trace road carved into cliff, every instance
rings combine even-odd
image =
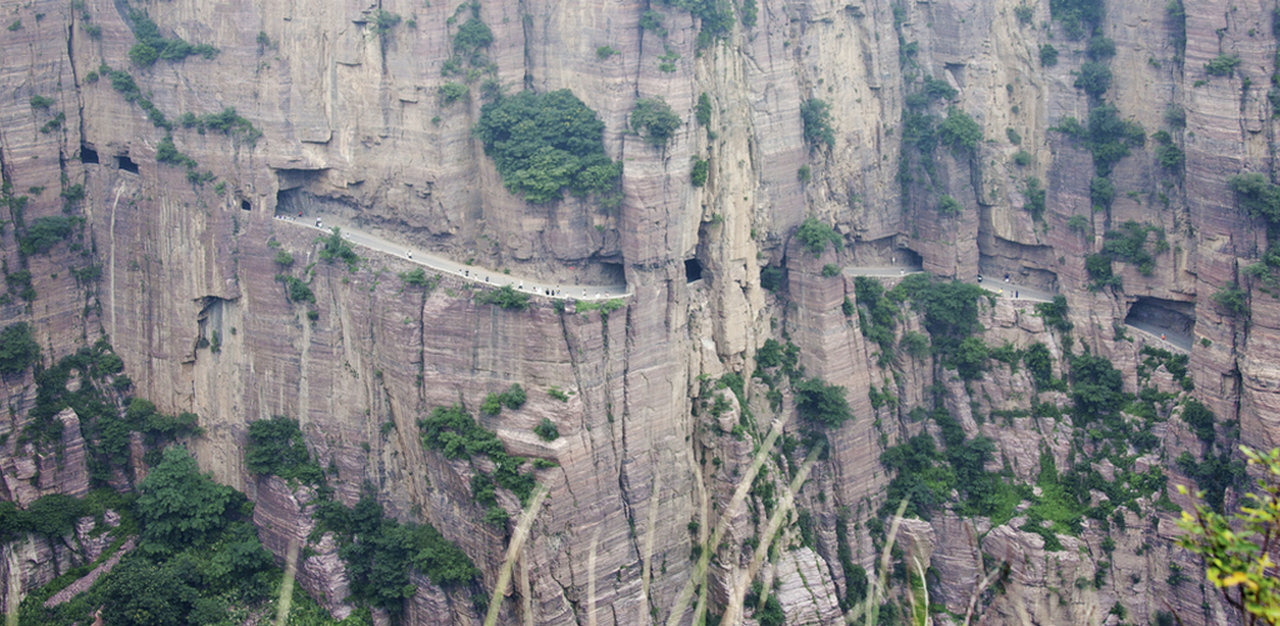
[[[978,286],[1000,298],[1021,302],[1044,303],[1052,302],[1057,293],[1036,287],[999,279],[978,281],[975,276],[975,280],[962,282]],[[1193,336],[1171,326],[1163,327],[1159,325],[1145,322],[1126,322],[1125,326],[1142,332],[1148,341],[1157,342],[1165,348],[1186,353],[1192,349]],[[847,266],[842,270],[846,276],[855,277],[862,276],[880,278],[902,277],[923,272],[920,267],[902,266]]]
[[[274,221],[315,231],[326,235],[331,233],[330,226],[338,226],[344,240],[356,245],[396,257],[409,262],[479,284],[497,288],[509,286],[517,291],[541,297],[565,300],[605,300],[630,297],[632,293],[628,291],[626,285],[574,285],[555,282],[545,282],[525,277],[514,276],[503,272],[457,262],[426,250],[385,239],[347,224],[336,224],[326,221],[333,218],[299,219],[278,215]]]

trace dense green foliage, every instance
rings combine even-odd
[[[249,423],[247,446],[245,450],[245,465],[250,472],[261,475],[275,475],[285,479],[316,485],[323,481],[323,476],[319,467],[310,456],[297,421],[283,416],[277,416],[270,419],[257,420]]]
[[[1023,356],[1023,362],[1031,376],[1038,390],[1046,390],[1052,387],[1054,383],[1052,366],[1053,360],[1050,352],[1045,344],[1037,342],[1028,347]]]
[[[1096,175],[1105,178],[1109,175],[1114,164],[1124,157],[1129,155],[1131,148],[1139,147],[1145,144],[1146,137],[1144,129],[1137,122],[1120,119],[1118,110],[1114,105],[1106,104],[1091,108],[1087,126],[1082,124],[1074,118],[1065,118],[1053,129],[1081,140],[1093,155]]]
[[[843,246],[843,241],[839,234],[830,226],[812,217],[808,217],[797,229],[796,234],[797,238],[812,255],[819,255],[824,251],[828,242],[835,246],[838,251]]]
[[[1050,0],[1050,12],[1053,19],[1061,23],[1070,38],[1079,39],[1091,33],[1100,25],[1105,13],[1104,0]]]
[[[712,106],[709,98],[707,92],[701,92],[695,106],[695,119],[700,126],[709,126],[711,122]]]
[[[175,62],[183,60],[192,55],[199,55],[209,60],[218,54],[218,49],[208,44],[193,45],[179,38],[165,38],[160,34],[158,26],[142,11],[135,9],[129,9],[129,17],[137,42],[128,52],[133,63],[141,67],[149,67],[159,60]]]
[[[1096,291],[1111,286],[1117,288],[1121,286],[1121,279],[1113,274],[1112,259],[1109,255],[1098,253],[1086,255],[1085,264],[1086,271],[1090,278],[1090,289]]]
[[[494,483],[512,491],[523,504],[528,501],[536,483],[532,474],[520,470],[526,459],[508,455],[496,434],[477,423],[461,405],[435,408],[429,416],[419,421],[422,442],[427,449],[437,450],[448,459],[469,459],[481,455],[487,456],[497,467],[491,476],[477,469],[478,476],[488,483]]]
[[[822,146],[830,147],[834,146],[834,132],[831,125],[830,105],[819,98],[812,98],[802,102],[801,109],[804,136],[812,151]]]
[[[700,20],[701,25],[696,44],[699,49],[706,47],[716,40],[727,34],[732,25],[733,20],[731,8],[726,0],[662,0],[664,4],[684,9]],[[754,12],[744,11],[743,19],[744,25],[751,26],[754,21]]]
[[[1275,624],[1280,613],[1280,578],[1275,577],[1275,564],[1271,558],[1275,539],[1280,533],[1280,449],[1262,453],[1242,446],[1241,450],[1251,465],[1261,469],[1253,490],[1245,495],[1237,511],[1225,517],[1221,508],[1212,509],[1195,500],[1191,512],[1184,511],[1179,526],[1185,533],[1177,540],[1180,545],[1203,559],[1207,580],[1217,588],[1222,597],[1237,613],[1238,617],[1231,622],[1246,624]],[[1173,624],[1173,616],[1166,614],[1157,619],[1160,624]]]
[[[171,555],[188,548],[206,545],[211,539],[217,537],[231,520],[241,514],[246,502],[243,495],[226,486],[218,484],[199,472],[194,460],[183,448],[174,446],[164,449],[161,463],[152,469],[138,487],[137,513],[142,529],[140,549],[146,554]]]
[[[286,297],[290,302],[299,303],[315,303],[315,299],[314,294],[306,282],[293,276],[285,274],[280,274],[276,276],[276,280],[284,284]]]
[[[1234,282],[1221,288],[1213,294],[1213,301],[1226,312],[1241,320],[1248,320],[1252,314],[1248,301],[1248,292]]]
[[[4,275],[5,283],[10,294],[28,302],[33,301],[37,295],[32,283],[32,276],[30,271],[25,269],[11,272]]]
[[[976,150],[978,144],[982,138],[982,130],[979,124],[969,115],[957,107],[951,107],[948,111],[948,115],[938,127],[938,139],[943,145],[947,146],[957,155],[972,155]]]
[[[555,424],[548,418],[543,418],[533,429],[534,433],[545,441],[553,441],[559,437],[559,431]]]
[[[1028,211],[1032,215],[1033,219],[1040,219],[1045,209],[1046,201],[1046,190],[1042,187],[1039,178],[1032,176],[1028,176],[1024,181],[1024,185],[1022,192],[1025,198],[1024,210]]]
[[[690,173],[690,182],[695,187],[700,187],[704,186],[707,180],[709,171],[709,161],[694,156]]]
[[[633,131],[643,137],[650,145],[664,148],[681,124],[680,118],[661,97],[638,99],[630,117],[630,126]]]
[[[480,573],[464,552],[448,541],[430,524],[402,524],[383,516],[381,504],[370,495],[365,495],[350,509],[332,501],[322,503],[316,514],[321,529],[335,533],[339,539],[341,556],[345,563],[353,595],[358,599],[398,615],[405,599],[411,597],[416,590],[409,577],[410,569],[423,573],[435,584],[445,588],[474,584]]]
[[[944,409],[939,408],[927,413],[937,426],[946,449],[939,450],[934,437],[927,432],[921,432],[898,445],[887,448],[881,456],[881,463],[896,474],[887,488],[887,503],[895,503],[909,497],[906,515],[928,519],[932,513],[948,503],[952,490],[958,490],[962,497],[959,507],[963,513],[1006,517],[1018,498],[1008,496],[1009,487],[999,475],[987,472],[984,467],[995,451],[993,444],[985,438],[968,439],[957,421]]]
[[[830,384],[820,378],[808,378],[794,384],[796,395],[796,406],[801,416],[824,427],[835,428],[854,417],[845,397],[846,389],[842,386]]]
[[[189,112],[185,113],[180,119],[181,125],[185,128],[194,128],[201,134],[212,131],[244,141],[252,145],[262,136],[262,132],[258,129],[247,119],[238,114],[234,107],[226,107],[220,112],[198,116]]]
[[[1040,46],[1039,53],[1040,63],[1042,67],[1052,67],[1057,65],[1059,56],[1058,50],[1051,44],[1045,43]]]
[[[434,288],[440,277],[438,274],[428,278],[423,268],[415,268],[415,269],[405,272],[399,274],[399,276],[406,286],[423,287],[430,291]]]
[[[58,606],[46,609],[42,602],[54,592],[89,571],[91,563],[72,570],[22,601],[19,623],[64,625],[88,623],[100,608],[103,622],[109,625],[166,625],[227,623],[235,619],[233,609],[261,604],[273,591],[280,578],[269,553],[263,549],[248,518],[249,505],[244,496],[200,474],[193,460],[182,448],[169,448],[139,487],[140,495],[134,500],[104,490],[93,492],[83,501],[67,498],[49,503],[54,510],[42,517],[52,523],[68,523],[79,514],[100,517],[107,507],[120,513],[127,522],[110,531],[114,538],[102,559],[117,550],[137,523],[142,527],[138,549],[124,557],[112,571],[99,579],[89,590]]]
[[[1229,187],[1235,192],[1237,203],[1248,212],[1251,216],[1264,219],[1272,227],[1280,226],[1280,187],[1271,183],[1262,173],[1250,172],[1233,176],[1228,181]]]
[[[91,479],[96,484],[106,484],[112,468],[124,468],[129,462],[130,433],[137,432],[144,434],[143,444],[153,448],[172,439],[198,434],[197,417],[189,412],[173,416],[159,413],[149,401],[135,398],[129,401],[126,409],[122,412],[114,397],[130,386],[127,377],[122,374],[123,362],[106,341],[102,339],[62,358],[55,364],[38,372],[36,376],[37,391],[35,404],[28,413],[30,420],[23,431],[22,439],[44,445],[58,443],[63,435],[64,425],[55,416],[65,408],[72,408],[79,418],[88,448]],[[71,390],[72,374],[79,375]],[[147,454],[147,462],[154,463]]]
[[[1109,231],[1104,234],[1104,244],[1100,253],[1113,260],[1126,262],[1135,265],[1143,275],[1151,275],[1154,269],[1155,261],[1153,254],[1161,254],[1169,249],[1163,229],[1148,225],[1143,225],[1133,221],[1127,221],[1121,225],[1119,230]],[[1151,233],[1156,236],[1152,250],[1148,250],[1147,241]]]
[[[514,383],[506,390],[500,393],[488,393],[481,405],[481,412],[490,416],[495,416],[499,414],[503,406],[513,409],[521,409],[527,398],[526,393],[521,385]]]
[[[19,249],[24,255],[43,254],[49,251],[54,245],[67,239],[73,234],[75,226],[80,223],[80,218],[69,216],[57,215],[37,218],[19,235]]]
[[[34,338],[31,326],[25,322],[19,322],[6,326],[0,333],[0,374],[13,375],[24,371],[39,360],[40,348]]]
[[[951,216],[958,215],[963,212],[964,207],[954,197],[944,194],[939,197],[937,210],[942,214]]]
[[[1121,373],[1112,367],[1110,360],[1100,356],[1093,356],[1085,354],[1071,358],[1071,395],[1075,408],[1074,416],[1076,426],[1085,426],[1096,420],[1106,421],[1116,419],[1120,410],[1125,403]]]
[[[951,356],[957,352],[963,339],[983,330],[978,321],[978,303],[987,293],[979,287],[956,281],[948,282],[937,280],[926,274],[913,274],[904,278],[894,291],[901,294],[902,299],[909,299],[916,310],[924,313],[924,325],[930,334],[935,352],[944,358],[944,363],[949,363]]]
[[[316,242],[322,245],[317,255],[327,263],[332,263],[339,260],[346,265],[350,271],[354,272],[357,268],[360,258],[356,253],[350,243],[343,239],[339,228],[335,226],[331,230],[330,235],[316,238]]]
[[[1082,90],[1087,94],[1094,97],[1099,97],[1109,89],[1113,77],[1109,66],[1105,63],[1098,61],[1089,61],[1083,64],[1074,83],[1075,87]]]
[[[525,91],[515,95],[498,98],[482,107],[481,117],[471,132],[484,144],[485,153],[492,157],[507,189],[533,203],[545,203],[561,199],[565,188],[576,196],[613,193],[621,173],[621,166],[612,162],[605,154],[602,140],[604,125],[592,111],[567,89],[543,94]]]
[[[508,284],[500,288],[483,292],[476,297],[476,301],[482,304],[490,304],[507,310],[522,311],[527,309],[529,305],[530,295],[516,290]]]
[[[1238,56],[1222,54],[1219,55],[1205,64],[1205,70],[1207,74],[1214,76],[1231,76],[1236,68],[1243,62]]]
[[[860,329],[863,335],[878,344],[884,354],[888,354],[893,346],[898,308],[902,304],[885,291],[881,282],[871,277],[860,276],[855,278],[855,293]]]

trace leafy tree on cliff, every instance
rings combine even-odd
[[[565,188],[578,197],[613,192],[621,173],[621,166],[611,161],[605,154],[602,140],[604,125],[593,111],[567,89],[543,94],[527,91],[494,100],[481,109],[481,118],[471,131],[483,144],[485,153],[494,159],[495,165],[509,192],[523,196],[529,202],[538,204],[561,200]]]
[[[1263,454],[1242,446],[1241,450],[1247,458],[1250,465],[1261,467],[1262,475],[1257,481],[1257,491],[1245,495],[1247,502],[1228,518],[1202,503],[1196,503],[1192,511],[1184,511],[1179,525],[1187,534],[1179,539],[1179,545],[1204,558],[1207,579],[1218,589],[1228,604],[1237,610],[1243,624],[1280,624],[1280,578],[1276,563],[1271,558],[1280,539],[1280,448]],[[1188,489],[1179,485],[1179,491],[1185,494]]]
[[[23,371],[38,360],[40,352],[39,346],[34,339],[30,325],[25,322],[19,322],[5,327],[0,333],[0,374],[12,375]]]
[[[802,416],[821,425],[834,428],[853,418],[851,410],[845,397],[846,389],[842,386],[830,384],[820,378],[808,378],[795,385],[797,408]]]
[[[138,516],[142,526],[140,547],[144,552],[162,555],[180,551],[191,546],[201,545],[217,534],[228,522],[229,514],[233,514],[244,500],[244,496],[200,473],[195,461],[184,448],[172,446],[164,450],[161,461],[138,486],[139,496],[137,503]]]
[[[632,130],[644,137],[649,144],[658,147],[664,147],[674,134],[681,124],[680,118],[676,115],[668,104],[660,97],[639,99],[632,113],[630,120]]]

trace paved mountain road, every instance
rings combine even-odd
[[[632,296],[623,285],[569,285],[561,283],[547,283],[454,261],[419,248],[391,241],[346,224],[333,224],[325,218],[318,220],[308,217],[297,218],[277,216],[277,222],[284,223],[313,230],[320,234],[330,234],[332,225],[338,226],[344,239],[356,245],[399,257],[412,263],[478,283],[498,287],[509,285],[518,291],[534,295],[569,300],[605,300]]]

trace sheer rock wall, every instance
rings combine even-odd
[[[756,428],[740,439],[730,435],[739,412],[715,428],[698,408],[704,379],[754,371],[755,351],[766,338],[789,332],[809,373],[845,387],[857,419],[829,435],[830,449],[795,498],[815,519],[815,552],[797,548],[770,571],[809,572],[815,553],[827,570],[803,592],[790,580],[779,591],[792,619],[827,619],[847,583],[837,560],[835,524],[845,524],[856,562],[869,568],[877,556],[864,524],[884,501],[880,450],[924,428],[901,417],[926,401],[938,375],[926,362],[908,361],[895,379],[876,367],[876,348],[840,310],[853,279],[823,277],[824,265],[876,265],[914,252],[931,273],[960,278],[1008,272],[1066,295],[1079,340],[1132,372],[1139,349],[1113,332],[1136,295],[1196,303],[1191,365],[1197,396],[1255,446],[1276,445],[1280,305],[1254,288],[1250,322],[1228,316],[1208,296],[1235,282],[1266,246],[1264,229],[1234,206],[1225,179],[1243,169],[1271,173],[1273,125],[1264,88],[1276,62],[1270,3],[1187,3],[1185,55],[1178,57],[1164,0],[1109,2],[1102,32],[1117,43],[1109,101],[1149,133],[1164,127],[1170,106],[1186,111],[1184,175],[1163,173],[1149,145],[1117,163],[1111,178],[1120,191],[1108,210],[1092,210],[1093,162],[1080,142],[1050,129],[1068,115],[1087,120],[1091,103],[1074,85],[1086,43],[1069,39],[1040,2],[1026,25],[1015,16],[1015,0],[759,2],[758,23],[698,50],[698,21],[683,10],[650,3],[479,3],[479,14],[495,35],[467,98],[447,106],[438,95],[456,31],[472,10],[443,3],[209,3],[192,0],[140,3],[165,34],[219,47],[218,56],[130,67],[133,38],[124,3],[88,0],[83,5],[0,3],[21,26],[1,36],[0,167],[13,191],[31,198],[12,220],[74,213],[85,226],[46,254],[20,255],[16,227],[0,232],[5,264],[30,269],[37,299],[0,302],[3,319],[33,321],[46,365],[106,332],[142,395],[168,411],[196,411],[207,434],[194,445],[201,467],[257,499],[267,545],[278,553],[310,527],[295,494],[247,474],[242,457],[247,421],[278,415],[296,417],[342,501],[353,503],[368,482],[395,518],[431,521],[474,559],[492,588],[507,541],[469,497],[470,468],[422,448],[415,421],[436,406],[479,401],[517,381],[531,393],[525,408],[482,419],[514,454],[558,462],[536,474],[551,493],[522,557],[504,617],[543,623],[647,623],[667,620],[694,568],[689,551],[724,517],[731,528],[708,587],[718,603],[734,592],[730,576],[748,563],[759,503],[731,498],[774,414],[758,381],[746,386]],[[943,516],[921,536],[942,579],[939,601],[961,613],[991,554],[1015,563],[1010,590],[990,607],[987,621],[1098,622],[1119,598],[1148,597],[1145,620],[1169,597],[1170,516],[1131,520],[1101,589],[1081,589],[1076,578],[1094,575],[1101,536],[1089,530],[1053,568],[1036,534]],[[471,131],[489,78],[509,91],[570,88],[605,122],[605,151],[624,164],[622,207],[607,210],[579,198],[535,207],[509,194]],[[545,300],[520,313],[476,303],[469,282],[446,276],[433,291],[401,284],[405,260],[362,249],[368,263],[355,272],[317,260],[314,232],[274,218],[297,200],[305,212],[334,211],[388,237],[543,280],[592,282],[620,265],[633,296],[613,313],[558,311]],[[1068,440],[1040,419],[979,424],[971,414],[1026,408],[1027,374],[996,368],[971,388],[943,380],[946,402],[970,434],[987,434],[1018,477],[1033,482],[1042,445],[1065,463]],[[921,75],[948,82],[984,132],[974,155],[962,158],[940,147],[932,179],[903,187],[898,179],[906,95]],[[171,120],[233,107],[264,133],[255,144],[175,126],[173,143],[217,179],[199,186],[154,157],[164,134],[99,71],[103,63],[130,72],[145,95]],[[6,498],[24,501],[48,489],[77,492],[81,478],[53,486],[42,455],[18,436],[36,394],[30,372],[0,380],[11,413],[2,425]],[[1150,276],[1117,262],[1124,290],[1091,291],[1083,257],[1101,248],[1102,234],[1129,219],[1163,228],[1170,243]],[[988,344],[1047,342],[1057,357],[1065,351],[1028,308],[1001,302],[983,313]],[[634,100],[661,95],[684,121],[671,143],[659,150],[628,131]],[[407,614],[423,624],[446,612],[459,624],[478,619],[462,601],[424,583]],[[851,246],[812,258],[790,236],[809,214],[835,225]],[[807,146],[799,108],[812,97],[829,103],[836,141],[830,148]],[[286,299],[276,275],[313,264],[317,320]],[[318,564],[302,585],[341,611],[338,570]],[[1047,195],[1043,222],[1023,210],[1025,176],[1043,179]],[[786,265],[788,303],[760,288],[760,267]],[[1197,444],[1172,420],[1162,434],[1166,462]],[[1204,65],[1222,53],[1243,61],[1231,77],[1205,76]],[[893,384],[903,409],[872,408],[867,391]],[[693,156],[711,159],[706,187],[688,184]],[[545,443],[530,430],[545,417],[558,424],[560,439]],[[800,459],[768,462],[779,490]],[[934,209],[941,191],[966,208],[954,218]],[[692,116],[700,93],[713,103],[706,130]],[[1038,47],[1048,42],[1062,53],[1056,67],[1041,67]],[[1202,620],[1198,595],[1179,608],[1187,624]],[[270,240],[295,255],[295,269],[278,267]],[[687,284],[682,263],[696,256],[705,278]],[[661,15],[665,33],[640,27],[646,9]],[[379,33],[377,10],[397,13],[403,21]],[[779,413],[795,433],[793,401],[785,391]],[[100,280],[82,282],[70,269],[100,266]],[[78,182],[86,197],[64,201],[59,192]],[[566,403],[546,394],[551,386],[575,392]],[[1025,169],[1010,161],[1020,148],[1032,156]],[[221,351],[200,347],[217,330]],[[30,105],[35,94],[53,99],[48,109]]]

